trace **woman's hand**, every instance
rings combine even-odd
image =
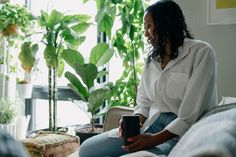
[[[163,131],[153,134],[149,133],[141,134],[134,137],[128,138],[128,141],[133,142],[132,144],[126,146],[122,146],[123,149],[129,152],[131,152],[135,151],[152,147],[158,145],[167,141],[177,136],[177,135],[172,133],[167,130],[163,130]]]
[[[120,134],[119,135],[121,140],[122,138],[122,126],[123,120],[121,117],[118,121],[118,126]],[[143,127],[143,123],[144,123],[146,119],[147,118],[142,115],[138,114],[139,115],[140,123],[140,128]]]
[[[153,139],[153,134],[147,133],[143,134],[141,134],[134,137],[128,138],[129,143],[130,142],[134,142],[131,144],[126,146],[122,146],[123,149],[129,152],[138,151],[136,150],[141,150],[143,149],[152,147],[156,145],[156,143]]]

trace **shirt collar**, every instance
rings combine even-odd
[[[190,48],[198,44],[199,43],[198,40],[196,40],[185,38],[183,44],[183,45],[178,48],[178,53],[179,53],[177,58],[173,60],[170,61],[167,65],[163,71],[165,71],[171,67],[176,63],[178,62],[184,57],[189,54],[190,50]]]

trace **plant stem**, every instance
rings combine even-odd
[[[92,129],[91,132],[94,132],[95,128],[95,124],[94,120],[91,120]]]
[[[57,91],[56,86],[56,82],[57,84],[56,80],[56,76],[57,70],[56,68],[53,68],[53,84],[52,93],[53,107],[53,131],[56,131],[57,129],[57,100],[56,89]]]
[[[50,66],[48,68],[48,84],[49,82],[48,87],[48,93],[49,107],[49,130],[52,131],[52,127],[53,123],[52,118],[52,106],[51,102],[52,98],[52,89],[51,91],[52,85],[51,87],[52,81],[52,75],[51,77],[52,73],[52,70]]]

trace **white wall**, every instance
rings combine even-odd
[[[236,24],[226,25],[207,25],[206,20],[207,22],[207,0],[175,0],[181,7],[184,13],[188,26],[196,39],[200,39],[209,42],[213,47],[215,49],[218,62],[218,95],[220,101],[222,96],[232,96],[236,97]]]

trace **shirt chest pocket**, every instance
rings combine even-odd
[[[186,73],[179,73],[173,72],[169,74],[169,78],[166,80],[168,80],[166,86],[166,93],[168,97],[180,99],[182,100],[184,96],[185,90],[189,80],[188,74]]]

